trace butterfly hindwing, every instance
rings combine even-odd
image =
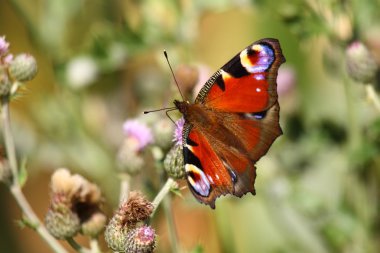
[[[279,106],[277,100],[277,86],[276,81],[278,68],[285,60],[282,54],[280,46],[276,39],[263,39],[252,44],[234,57],[211,77],[200,91],[194,103],[175,101],[175,105],[184,116],[186,122],[183,133],[184,161],[188,184],[194,196],[201,202],[215,208],[215,199],[222,195],[231,194],[240,197],[248,192],[255,194],[254,184],[256,176],[255,163],[266,153],[273,142],[282,133],[279,123]]]

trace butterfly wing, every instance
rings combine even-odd
[[[264,39],[253,43],[233,58],[210,78],[198,94],[195,103],[204,106],[203,112],[207,117],[212,118],[214,123],[211,128],[201,122],[196,121],[185,124],[184,137],[184,148],[185,168],[190,189],[196,198],[201,202],[215,208],[215,199],[221,195],[232,194],[240,197],[248,192],[255,194],[254,183],[256,175],[256,170],[254,163],[267,152],[274,140],[282,133],[279,124],[279,106],[277,100],[276,80],[278,67],[285,61],[278,41],[274,39]]]
[[[211,77],[201,89],[194,103],[201,103],[214,109],[232,112],[258,112],[265,111],[277,101],[277,88],[276,81],[278,68],[285,60],[280,47],[278,40],[274,39],[262,39],[250,45],[234,57]]]

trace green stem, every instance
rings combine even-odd
[[[126,174],[127,173],[123,173],[121,174],[120,175],[121,180],[120,187],[119,204],[121,205],[122,203],[128,199],[128,197],[130,189],[130,179],[131,179],[130,175]]]
[[[97,239],[96,238],[92,238],[90,241],[90,245],[91,253],[100,253],[102,252],[99,247],[99,243]]]
[[[163,200],[163,205],[166,218],[168,226],[169,234],[169,239],[171,243],[171,249],[173,253],[179,253],[180,251],[179,245],[178,242],[178,238],[175,223],[171,207],[171,199],[169,195],[168,197]]]
[[[15,146],[14,141],[12,135],[10,123],[9,101],[9,96],[5,96],[7,97],[2,97],[1,102],[2,105],[1,110],[1,118],[3,125],[3,134],[5,145],[6,152],[13,178],[12,181],[13,181],[13,185],[17,185],[19,184],[18,177],[18,166],[16,157]]]
[[[373,85],[369,84],[370,85],[366,85],[366,90],[368,98],[373,104],[376,109],[380,112],[380,100],[375,90]]]
[[[10,190],[21,210],[28,220],[28,224],[33,224],[33,227],[36,231],[56,253],[68,253],[57,240],[50,234],[34,212],[29,203],[22,192],[21,187],[19,183],[18,176],[18,168],[16,156],[15,146],[13,138],[11,131],[10,121],[9,102],[9,97],[3,97],[1,100],[1,115],[3,135],[7,156],[9,163],[10,169],[12,173],[12,183],[10,186]]]
[[[173,186],[173,185],[175,182],[172,178],[168,178],[165,184],[161,189],[159,193],[158,193],[152,203],[154,207],[154,209],[151,215],[151,217],[153,217],[159,205],[164,198],[170,191]]]
[[[71,237],[72,238],[67,238],[66,240],[72,248],[76,250],[77,252],[82,253],[90,253],[92,252],[88,249],[83,247],[79,244]]]
[[[47,244],[52,248],[54,252],[59,253],[67,253],[67,250],[49,233],[45,227],[38,218],[32,209],[29,203],[22,192],[20,186],[15,184],[10,187],[11,192],[20,208],[31,224],[33,224],[33,227],[36,231]]]

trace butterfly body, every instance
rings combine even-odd
[[[267,151],[275,139],[282,134],[279,124],[279,105],[277,101],[276,81],[277,71],[281,63],[285,61],[280,48],[278,41],[274,39],[263,39],[252,44],[235,56],[209,79],[200,91],[194,103],[190,103],[186,101],[174,101],[175,105],[184,116],[185,122],[183,133],[183,148],[186,176],[190,189],[199,202],[215,207],[215,199],[222,195],[231,194],[240,197],[248,192],[255,194],[254,184],[256,176],[256,169],[254,165]]]

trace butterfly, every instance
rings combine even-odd
[[[279,66],[285,61],[278,39],[266,38],[253,43],[240,52],[209,78],[199,92],[194,102],[174,100],[174,105],[183,115],[185,122],[183,130],[183,152],[186,177],[190,190],[198,201],[215,209],[215,200],[220,196],[230,194],[240,197],[249,192],[255,195],[254,185],[256,176],[256,169],[255,164],[268,150],[276,138],[280,136],[282,132],[279,122],[279,108],[276,80]]]

